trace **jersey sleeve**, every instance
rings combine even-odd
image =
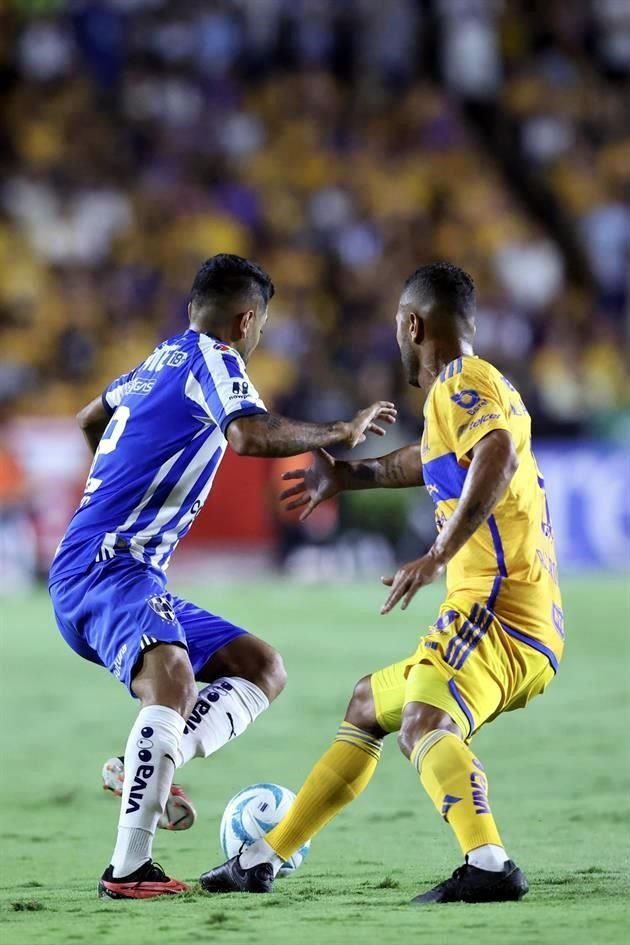
[[[449,376],[449,370],[438,378],[434,404],[434,408],[444,441],[459,461],[488,433],[494,430],[504,430],[511,432],[509,416],[509,400],[498,388],[494,379],[484,367],[473,362],[470,367],[464,366],[460,372]]]
[[[222,345],[214,345],[211,351],[202,347],[203,358],[199,371],[194,373],[200,389],[195,397],[189,385],[188,395],[203,407],[205,413],[220,427],[224,435],[230,423],[237,418],[267,413],[266,408],[256,389],[246,373],[244,362],[234,350]]]
[[[130,372],[122,375],[113,381],[103,392],[101,397],[103,406],[107,414],[111,417],[127,392],[138,368],[136,368]]]

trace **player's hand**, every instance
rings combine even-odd
[[[280,499],[286,502],[286,510],[292,510],[305,507],[300,516],[300,521],[304,521],[320,503],[332,497],[343,490],[341,464],[322,448],[313,453],[312,465],[305,469],[298,469],[285,472],[282,476],[282,480],[298,480],[296,484],[282,492]]]
[[[445,563],[430,552],[420,558],[401,566],[393,577],[381,577],[382,583],[392,589],[380,612],[383,615],[389,613],[398,603],[404,597],[401,609],[405,610],[419,589],[431,583],[442,574],[445,568]]]
[[[373,433],[379,436],[385,435],[386,429],[375,421],[380,421],[386,424],[392,424],[396,422],[397,412],[394,403],[379,401],[358,412],[352,421],[347,423],[348,433],[344,442],[347,447],[352,448],[365,441],[368,433]]]

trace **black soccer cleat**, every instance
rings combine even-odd
[[[188,885],[167,876],[161,866],[150,860],[126,877],[117,878],[113,877],[113,868],[110,864],[99,881],[97,889],[99,898],[120,899],[150,899],[166,895],[178,895],[191,889]]]
[[[487,871],[468,864],[468,857],[466,863],[455,870],[451,877],[433,888],[411,900],[412,904],[425,905],[439,903],[465,902],[470,903],[483,903],[521,900],[530,889],[526,877],[513,861],[507,859],[502,871]]]
[[[219,866],[208,871],[200,876],[199,882],[203,890],[209,893],[228,893],[232,892],[251,893],[271,893],[274,880],[273,867],[268,863],[263,863],[247,869],[240,866],[238,854]]]

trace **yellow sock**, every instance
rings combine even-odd
[[[420,776],[421,782],[440,813],[452,828],[465,855],[477,847],[487,844],[503,845],[488,802],[488,782],[482,766],[464,742],[455,734],[441,730],[435,730],[422,737],[414,748],[410,759]]]
[[[265,838],[278,855],[286,860],[319,831],[344,807],[357,797],[366,787],[375,771],[382,749],[382,741],[345,721],[341,725],[332,745],[316,764],[308,776],[288,814]]]

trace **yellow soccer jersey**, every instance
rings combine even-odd
[[[424,482],[435,504],[436,525],[439,531],[457,506],[471,458],[470,452],[477,442],[492,430],[500,429],[510,431],[518,454],[519,466],[505,494],[488,519],[449,562],[446,573],[449,604],[465,611],[477,602],[495,614],[510,634],[546,654],[555,668],[563,650],[564,625],[552,528],[543,480],[531,448],[531,420],[522,399],[514,387],[493,365],[474,356],[463,356],[448,364],[436,380],[427,396],[422,451]]]

